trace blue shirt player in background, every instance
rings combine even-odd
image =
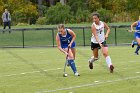
[[[133,31],[134,26],[137,31],[135,33],[134,31],[134,36],[137,42],[134,42],[134,39],[132,42],[132,47],[133,49],[134,45],[137,45],[137,47],[135,51],[135,54],[138,55],[140,54],[138,52],[140,48],[140,17],[139,15],[139,20],[133,23],[132,22],[131,29]]]
[[[75,60],[75,46],[76,46],[75,42],[76,36],[74,32],[70,29],[65,29],[64,25],[63,24],[59,24],[57,28],[58,30],[58,32],[56,36],[56,41],[58,49],[62,52],[67,56],[68,54],[68,64],[71,68],[73,71],[75,75],[76,76],[80,76],[76,68],[74,60]],[[69,51],[67,54],[68,48],[69,47],[70,47],[69,50]]]

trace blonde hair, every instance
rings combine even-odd
[[[64,24],[59,24],[57,28],[59,29],[63,28],[64,30],[64,27],[65,29]]]
[[[139,15],[139,19],[140,21],[140,17]]]

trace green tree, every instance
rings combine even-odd
[[[106,22],[111,22],[111,19],[113,15],[112,15],[110,10],[106,10],[106,9],[101,8],[96,11],[99,12],[101,16],[100,19]]]
[[[74,16],[79,9],[83,10],[87,10],[87,5],[86,0],[68,0],[67,5],[69,5],[71,8],[71,10],[74,14]]]
[[[0,14],[2,14],[3,10],[4,6],[3,8],[4,4],[2,1],[3,0],[0,0]]]
[[[65,23],[66,20],[70,18],[70,7],[66,5],[62,5],[61,3],[57,3],[55,6],[51,6],[48,10],[46,15],[47,23],[50,24],[64,23]]]
[[[4,7],[4,2],[3,4],[2,0],[0,0],[0,15],[2,15],[4,9],[3,5]],[[3,23],[1,19],[0,22],[1,25]]]
[[[126,5],[127,12],[129,12],[132,18],[132,19],[137,20],[138,20],[138,16],[140,15],[140,6],[139,2],[140,2],[139,0],[127,0],[127,7]]]
[[[27,0],[28,1],[24,0],[6,0],[9,1],[5,4],[8,6],[6,6],[12,15],[12,23],[13,21],[17,22],[13,24],[15,24],[19,22],[31,23],[31,18],[35,18],[39,15],[38,14],[37,6],[31,2]]]
[[[76,21],[77,23],[84,22],[88,21],[88,20],[90,17],[90,12],[87,10],[82,10],[79,8],[76,13]]]
[[[21,9],[21,12],[23,15],[28,21],[27,21],[29,25],[31,21],[31,18],[33,18],[37,16],[38,14],[37,9],[38,8],[30,3],[28,3],[25,7]]]
[[[101,3],[96,0],[88,0],[88,7],[90,12],[96,11],[101,8],[102,8]]]

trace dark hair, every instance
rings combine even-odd
[[[92,16],[98,16],[96,17],[100,18],[100,14],[97,12],[93,12]]]

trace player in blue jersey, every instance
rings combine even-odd
[[[75,50],[75,46],[76,46],[75,42],[76,36],[74,32],[70,29],[65,29],[64,25],[63,24],[59,24],[57,28],[58,30],[58,32],[56,36],[56,41],[58,49],[62,52],[67,56],[68,54],[68,64],[71,68],[76,76],[80,76],[76,68],[74,60],[75,60],[75,52],[76,54]],[[68,48],[69,47],[70,47],[69,51],[67,54]]]
[[[135,51],[135,54],[138,55],[140,54],[138,52],[140,48],[140,17],[139,15],[139,20],[131,24],[131,29],[133,32],[134,28],[133,30],[134,26],[137,31],[135,33],[134,31],[134,36],[137,42],[132,41],[132,47],[133,49],[134,45],[137,45],[137,47]]]

